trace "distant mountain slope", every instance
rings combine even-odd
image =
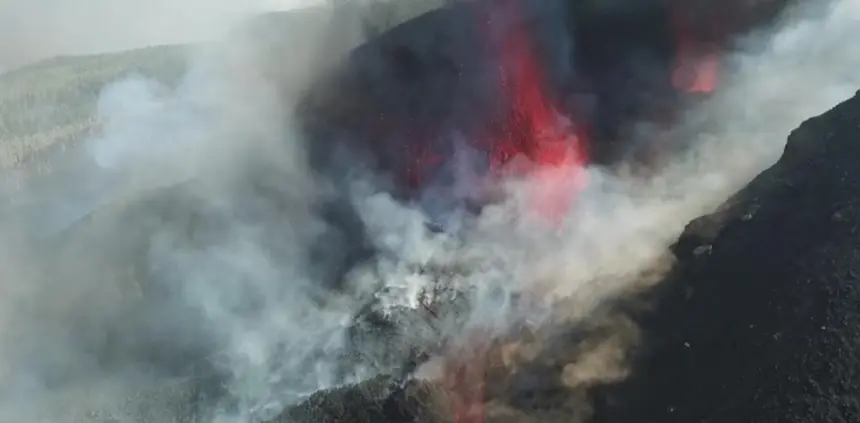
[[[188,46],[150,46],[125,52],[83,56],[56,57],[0,74],[0,169],[18,168],[23,164],[33,164],[36,158],[55,147],[65,147],[89,134],[94,125],[98,94],[105,85],[126,75],[137,74],[154,78],[169,86],[175,86],[186,70]],[[295,61],[296,48],[315,48],[318,44],[306,45],[306,40],[323,31],[330,30],[335,39],[322,40],[325,51],[319,54],[327,59],[349,49],[366,37],[384,31],[393,26],[443,4],[446,0],[379,0],[360,5],[348,2],[334,15],[329,7],[315,7],[270,13],[250,22],[250,29],[274,50],[273,54],[278,61],[289,56]],[[296,34],[304,34],[298,44]],[[301,60],[314,58],[299,55]]]
[[[155,78],[169,85],[175,84],[184,72],[186,48],[178,46],[162,46],[145,48],[126,52],[76,57],[58,57],[0,74],[0,170],[16,167],[55,147],[64,146],[89,133],[95,123],[96,104],[100,90],[107,84],[125,75],[139,74]]]

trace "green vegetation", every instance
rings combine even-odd
[[[53,148],[63,148],[91,133],[97,126],[95,115],[98,95],[105,85],[127,75],[138,74],[155,78],[171,86],[177,83],[185,68],[185,47],[152,47],[119,53],[74,57],[58,57],[0,74],[0,169],[14,168],[29,162]]]
[[[187,48],[183,46],[158,46],[122,52],[85,56],[58,57],[0,74],[0,170],[41,165],[40,158],[55,148],[65,148],[92,133],[99,126],[95,116],[98,96],[104,86],[127,75],[135,74],[152,77],[171,87],[177,84],[186,69]],[[365,5],[346,4],[340,12],[347,20],[358,19],[366,36],[373,36],[411,18],[442,5],[449,0],[377,0]],[[281,29],[274,35],[283,39],[272,46],[283,49],[291,31],[304,32],[308,25],[333,25],[326,18],[329,12],[322,8],[273,13],[268,16],[275,22],[263,22]],[[343,26],[344,22],[336,21],[338,26]]]
[[[39,185],[43,178],[27,178],[47,174],[45,186],[53,186],[54,178],[64,179],[63,161],[51,159],[51,153],[74,147],[76,143],[99,129],[96,111],[100,92],[106,85],[130,75],[141,75],[153,78],[172,88],[178,84],[187,67],[187,46],[162,46],[117,53],[72,57],[58,57],[0,74],[0,169],[4,174],[0,182],[23,179],[20,190]],[[164,226],[178,237],[188,236],[188,242],[194,242],[193,232],[201,223],[196,197],[185,195],[181,185],[124,193],[99,204],[98,209],[59,234],[34,244],[43,263],[49,263],[39,275],[52,280],[85,280],[100,292],[107,292],[125,314],[117,315],[117,326],[108,325],[111,335],[87,345],[103,358],[120,360],[134,354],[135,342],[112,344],[115,333],[122,333],[126,319],[133,321],[146,304],[146,284],[151,276],[145,260],[153,224]],[[141,387],[143,392],[117,404],[102,404],[113,399],[113,395],[99,395],[101,386],[81,388],[99,398],[78,398],[78,387],[62,393],[58,408],[69,415],[64,420],[85,423],[173,421],[184,423],[204,421],[197,413],[197,389],[205,380],[191,378],[178,381],[158,380]],[[360,412],[353,421],[370,421],[382,411],[378,399],[391,387],[380,378],[354,390],[338,389],[319,394],[284,415],[305,422],[328,422],[346,407],[360,407]],[[335,33],[343,29],[324,12],[303,14],[291,12],[269,14],[259,25],[263,42],[271,43],[271,64],[275,67],[306,56],[314,59],[316,51],[300,54],[291,34],[310,32],[318,26],[330,25]],[[344,11],[346,23],[354,23],[371,34],[383,31],[438,4],[444,0],[411,1],[380,4],[354,14]],[[434,386],[414,384],[398,392],[410,414],[428,421],[439,421],[438,417],[429,417],[440,394]],[[43,205],[42,201],[9,207],[9,216],[25,215]],[[19,188],[13,187],[9,195],[0,196],[0,213],[16,194]],[[333,49],[321,49],[321,55],[334,56]],[[352,31],[344,31],[349,41],[357,41]]]

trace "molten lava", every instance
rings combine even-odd
[[[677,59],[672,75],[672,85],[678,89],[691,93],[711,93],[717,86],[718,80],[720,57],[718,53],[714,52],[701,53],[697,49],[691,48],[684,46]]]
[[[554,107],[545,93],[545,82],[537,58],[534,53],[534,46],[523,25],[516,25],[500,37],[491,37],[493,49],[498,53],[502,75],[502,87],[510,105],[509,119],[503,126],[504,132],[490,141],[490,157],[492,168],[498,170],[518,154],[525,155],[534,165],[532,177],[537,183],[534,194],[534,206],[537,211],[556,220],[564,215],[577,191],[585,185],[583,167],[586,161],[584,152],[585,132],[565,119]],[[504,4],[508,8],[502,13],[519,14],[517,0]]]
[[[521,24],[506,29],[501,36],[493,36],[492,28],[488,28],[488,37],[500,63],[502,78],[502,90],[509,104],[509,113],[500,131],[494,132],[486,144],[490,154],[491,173],[497,174],[516,156],[525,156],[532,164],[529,176],[535,183],[532,190],[534,210],[556,222],[565,215],[575,196],[587,183],[584,167],[586,160],[584,148],[588,135],[582,122],[571,122],[555,109],[551,100],[546,94],[544,77],[531,39],[525,26]],[[719,19],[709,21],[707,25],[695,24],[685,0],[676,0],[671,11],[671,20],[675,33],[675,62],[669,76],[673,87],[680,91],[694,94],[711,93],[718,84],[720,62],[725,35]],[[453,359],[449,365],[448,385],[454,397],[455,423],[477,423],[483,421],[483,368],[480,354],[470,354],[468,359]],[[493,4],[506,9],[500,11],[521,23],[520,0],[504,0]]]
[[[720,63],[722,54],[721,49],[725,40],[726,32],[720,19],[713,17],[705,22],[698,22],[689,15],[690,8],[682,6],[686,0],[674,0],[671,19],[676,39],[675,62],[671,77],[672,84],[676,89],[690,93],[712,93],[718,84]]]
[[[502,132],[488,141],[491,169],[496,174],[513,158],[523,155],[533,163],[530,176],[535,183],[533,197],[535,210],[558,223],[563,217],[576,194],[586,183],[583,169],[586,159],[584,152],[585,131],[561,116],[545,93],[545,82],[530,38],[522,25],[516,25],[499,38],[490,35],[491,46],[498,55],[502,76],[502,88],[510,107],[507,121],[502,124]],[[448,386],[454,397],[455,423],[478,423],[484,421],[483,376],[483,356],[476,354],[464,362],[456,359],[449,363]],[[516,18],[521,17],[518,1],[503,2],[507,10],[501,11]]]

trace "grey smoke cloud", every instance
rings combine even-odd
[[[528,210],[527,197],[540,181],[520,181],[510,185],[513,200],[486,211],[454,250],[435,239],[419,240],[411,237],[408,247],[399,246],[398,251],[409,252],[392,261],[407,261],[416,251],[435,251],[427,261],[439,267],[475,269],[455,277],[453,283],[487,293],[479,296],[467,329],[450,335],[470,337],[469,326],[503,331],[520,319],[546,324],[555,319],[577,322],[588,318],[602,302],[656,280],[651,275],[643,281],[642,274],[660,266],[669,248],[689,221],[712,210],[780,156],[788,133],[806,118],[822,113],[850,95],[860,86],[860,76],[855,70],[859,51],[848,41],[859,34],[855,24],[860,15],[856,1],[837,1],[824,4],[800,4],[769,40],[756,33],[745,41],[749,49],[728,57],[738,71],[727,76],[717,96],[689,112],[676,128],[662,136],[683,140],[692,150],[671,158],[666,166],[648,178],[634,177],[614,170],[589,167],[589,186],[578,195],[561,232],[550,231],[539,223],[523,219]],[[499,289],[538,298],[538,308],[512,309],[508,297],[489,295]],[[392,215],[375,211],[366,213],[367,218]],[[415,283],[434,283],[417,277]],[[609,370],[609,378],[619,373]]]
[[[852,41],[860,35],[860,10],[854,0],[836,0],[830,11],[809,20],[791,19],[762,53],[735,56],[741,71],[728,77],[725,91],[690,114],[673,136],[704,119],[717,123],[691,141],[692,153],[674,158],[653,178],[645,180],[606,169],[588,168],[589,182],[558,232],[529,216],[526,197],[537,181],[510,181],[511,200],[488,210],[458,236],[426,233],[423,213],[376,191],[372,179],[358,179],[352,199],[382,255],[349,275],[350,289],[342,296],[319,295],[320,273],[311,248],[332,231],[312,206],[332,193],[327,182],[311,172],[304,156],[304,141],[288,120],[292,98],[281,96],[282,83],[271,79],[267,58],[252,40],[241,37],[203,48],[175,93],[139,76],[117,82],[103,90],[99,109],[105,132],[89,141],[81,158],[82,173],[59,182],[54,188],[109,180],[120,187],[92,205],[93,224],[70,227],[64,242],[45,241],[11,230],[15,222],[3,222],[0,254],[0,376],[15,388],[0,391],[0,422],[31,421],[40,413],[53,421],[106,421],[109,414],[122,421],[167,421],[184,413],[156,395],[145,400],[162,414],[141,415],[144,401],[136,393],[180,385],[183,381],[140,365],[134,354],[167,354],[167,361],[179,360],[186,350],[217,348],[205,360],[227,375],[227,388],[237,400],[236,408],[217,403],[206,410],[212,421],[234,421],[275,412],[301,395],[343,380],[358,379],[403,363],[398,351],[371,348],[379,362],[345,366],[342,357],[349,319],[378,283],[389,288],[388,305],[416,307],[423,288],[435,281],[417,268],[462,269],[449,275],[451,285],[478,292],[465,325],[450,321],[414,335],[414,342],[434,341],[438,333],[459,342],[474,329],[490,328],[502,333],[517,319],[539,324],[586,319],[601,301],[637,287],[640,274],[659,262],[686,222],[711,209],[778,157],[788,132],[806,118],[825,110],[860,87],[860,51]],[[510,294],[520,292],[537,299],[530,308],[512,308]],[[571,380],[600,380],[584,369],[571,369]],[[313,70],[295,71],[299,87]],[[145,295],[165,295],[171,300],[147,302]],[[340,245],[330,241],[326,253],[336,254]],[[309,61],[292,61],[289,66],[308,66]],[[605,372],[618,378],[616,368]]]

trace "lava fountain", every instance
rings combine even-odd
[[[482,25],[491,48],[498,59],[502,92],[509,106],[505,122],[484,142],[490,157],[490,178],[497,179],[507,175],[506,165],[518,156],[524,156],[530,163],[526,176],[532,184],[531,201],[534,210],[554,223],[560,223],[578,192],[586,186],[587,180],[585,171],[587,132],[582,124],[568,119],[557,110],[547,94],[543,72],[535,54],[535,46],[524,25],[522,5],[518,0],[497,2],[498,9],[490,11],[479,11],[478,16],[490,17]],[[446,385],[453,395],[454,422],[459,423],[478,423],[484,420],[485,345],[480,340],[467,351],[461,351],[447,362]],[[495,31],[492,15],[513,17],[514,25],[503,31]]]
[[[490,156],[490,178],[509,176],[505,166],[517,156],[525,156],[530,164],[525,176],[530,181],[532,210],[557,225],[568,212],[578,192],[585,188],[588,182],[585,167],[588,161],[586,149],[590,136],[587,123],[577,121],[575,116],[565,116],[557,110],[548,94],[543,71],[535,53],[535,45],[524,23],[525,5],[518,0],[506,0],[492,3],[496,10],[479,11],[485,36],[500,65],[501,89],[509,106],[507,115],[497,131],[483,141]],[[725,32],[720,19],[709,20],[709,26],[701,28],[683,2],[675,0],[669,12],[669,19],[675,42],[671,71],[667,78],[677,92],[698,95],[711,93],[717,87]],[[485,416],[483,387],[485,379],[485,339],[479,340],[468,351],[459,350],[448,360],[445,382],[453,396],[454,421],[458,423],[481,423]],[[507,16],[515,23],[499,32],[492,16]],[[671,125],[674,119],[670,116],[665,124]]]
[[[493,19],[488,19],[484,26],[493,51],[497,53],[500,66],[502,90],[510,106],[506,122],[501,125],[502,132],[488,140],[492,173],[500,172],[510,160],[521,154],[526,156],[532,164],[530,177],[535,183],[533,204],[537,211],[555,220],[560,219],[566,212],[576,192],[586,186],[584,167],[587,160],[584,148],[587,140],[587,134],[581,123],[571,121],[558,112],[545,92],[546,87],[543,73],[534,51],[534,44],[520,18],[514,20],[518,23],[506,31],[493,31]],[[500,2],[500,9],[494,13],[518,17],[523,14],[519,1]]]

